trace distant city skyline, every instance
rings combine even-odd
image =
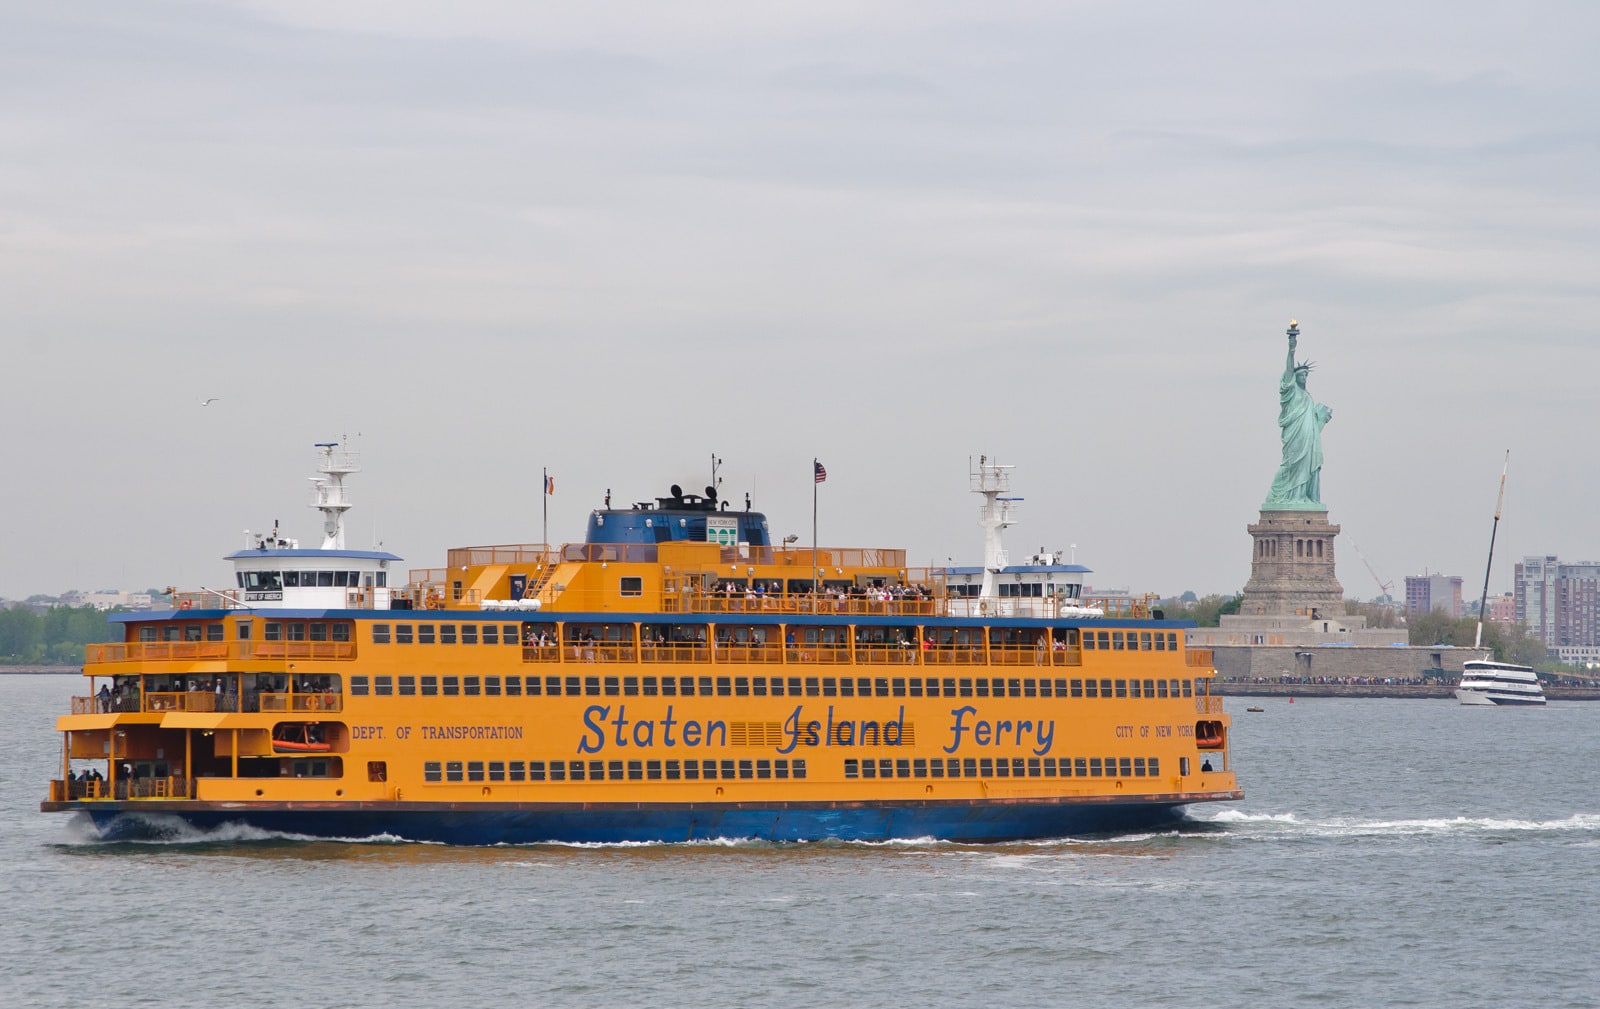
[[[1236,593],[1250,575],[1252,523],[1278,466],[1277,391],[1288,319],[1297,317],[1317,401],[1332,408],[1319,491],[1331,519],[1385,582],[1424,570],[1482,572],[1502,457],[1513,450],[1491,592],[1512,587],[1512,557],[1600,555],[1600,475],[1580,452],[1600,371],[1599,274],[1600,70],[1591,55],[1600,9],[1588,3],[1279,6],[890,4],[779,9],[720,2],[607,11],[498,3],[328,5],[302,0],[89,0],[0,10],[7,75],[0,92],[0,308],[9,386],[0,403],[0,595],[226,582],[245,527],[317,541],[318,518],[306,505],[314,442],[351,437],[367,468],[351,481],[350,542],[436,568],[453,545],[538,541],[545,504],[552,540],[580,540],[589,509],[708,483],[710,454],[722,457],[723,496],[767,512],[774,536],[809,542],[813,491],[823,544],[902,547],[916,566],[982,559],[968,464],[982,453],[1014,465],[1020,522],[1006,533],[1011,556],[1075,548],[1096,587],[1173,595]],[[1338,574],[1350,596],[1370,598],[1360,561],[1346,552]]]

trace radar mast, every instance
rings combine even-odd
[[[979,522],[985,533],[984,573],[980,593],[982,598],[992,598],[997,594],[996,581],[997,575],[1008,563],[1001,536],[1002,531],[1015,521],[1014,505],[1023,499],[1006,496],[1010,491],[1010,475],[1015,466],[990,462],[987,456],[982,455],[976,471],[971,474],[971,490],[983,496]]]
[[[339,442],[315,444],[322,456],[318,469],[320,476],[310,478],[315,489],[311,506],[322,512],[324,539],[320,549],[327,550],[345,549],[344,514],[352,505],[345,495],[343,480],[345,476],[360,471],[357,453],[347,450],[338,452]]]

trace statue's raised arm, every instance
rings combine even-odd
[[[1280,405],[1279,422],[1283,458],[1263,508],[1267,510],[1326,510],[1320,500],[1320,470],[1322,466],[1321,430],[1331,417],[1331,410],[1314,402],[1306,388],[1306,381],[1312,366],[1309,362],[1296,362],[1295,357],[1299,332],[1296,322],[1292,319],[1288,331],[1288,351],[1280,387]]]

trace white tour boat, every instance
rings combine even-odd
[[[1486,660],[1469,660],[1463,664],[1463,674],[1455,693],[1460,703],[1478,705],[1544,705],[1546,701],[1540,682],[1533,667]]]

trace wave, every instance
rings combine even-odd
[[[1522,833],[1600,833],[1600,813],[1576,813],[1562,818],[1541,820],[1486,816],[1430,817],[1389,819],[1370,819],[1358,817],[1307,817],[1292,813],[1247,813],[1236,810],[1224,810],[1208,815],[1191,815],[1192,822],[1220,827],[1201,835],[1222,839],[1232,838],[1361,837]]]
[[[329,837],[263,829],[240,822],[226,822],[210,828],[200,828],[175,815],[153,813],[127,813],[117,817],[103,829],[97,828],[87,816],[72,821],[68,827],[66,845],[73,847],[103,847],[109,845],[172,846],[193,846],[282,842],[326,842],[346,844],[395,845],[417,843],[396,835],[384,833],[359,837]]]

